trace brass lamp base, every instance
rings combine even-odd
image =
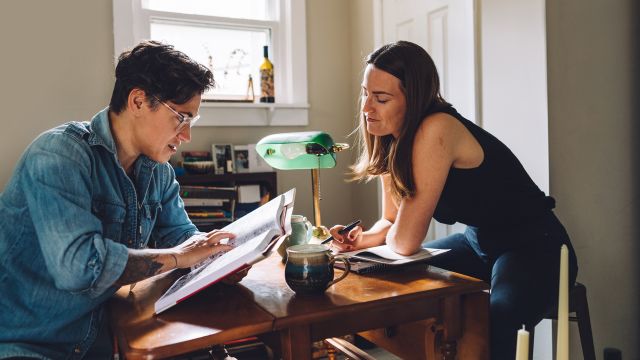
[[[324,240],[328,238],[330,235],[329,231],[326,226],[320,225],[322,226],[314,226],[312,232],[312,236],[320,240]]]

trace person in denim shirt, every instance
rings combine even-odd
[[[0,358],[23,357],[46,359],[109,358],[112,350],[104,304],[118,288],[176,268],[187,268],[213,254],[231,248],[218,242],[225,238],[232,238],[233,234],[218,230],[201,234],[186,215],[173,170],[168,161],[182,142],[191,141],[191,126],[197,121],[202,92],[214,84],[212,72],[169,45],[147,41],[120,55],[116,69],[116,80],[109,107],[96,114],[90,122],[71,122],[45,132],[30,144],[19,161],[5,191],[0,195]]]

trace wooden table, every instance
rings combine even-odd
[[[285,359],[310,359],[312,341],[358,332],[404,358],[434,358],[439,351],[446,359],[461,358],[488,359],[488,303],[487,284],[472,278],[420,264],[399,271],[362,275],[350,274],[347,278],[331,287],[322,296],[296,296],[285,284],[283,267],[277,254],[255,266],[238,286],[215,285],[190,299],[159,315],[153,315],[153,303],[169,285],[169,280],[139,284],[131,295],[127,295],[128,287],[122,289],[112,303],[112,325],[116,332],[121,351],[128,358],[159,358],[185,353],[235,339],[258,335],[273,347]]]
[[[235,289],[238,286],[218,285],[211,286],[182,303],[158,315],[154,315],[154,303],[176,278],[171,272],[147,280],[138,284],[130,294],[128,286],[122,287],[110,302],[111,327],[115,332],[120,353],[125,355],[125,359],[152,359],[169,357],[187,353],[214,345],[272,331],[273,317]]]

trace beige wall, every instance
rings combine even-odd
[[[548,141],[545,23],[545,0],[483,0],[480,7],[481,65],[481,99],[482,127],[504,142],[516,155],[534,181],[543,191],[548,192],[549,183]]]
[[[111,1],[32,1],[12,0],[3,2],[0,14],[0,42],[3,47],[0,63],[0,105],[1,111],[0,151],[2,162],[0,169],[0,189],[4,188],[21,153],[34,137],[43,131],[66,121],[87,119],[107,104],[110,97],[113,76],[113,45],[111,7]]]
[[[41,1],[5,0],[0,15],[0,41],[4,46],[0,76],[3,84],[0,88],[3,130],[0,134],[0,151],[3,155],[0,170],[0,189],[4,188],[22,151],[37,134],[65,121],[88,119],[108,103],[113,83],[113,41],[111,0],[87,1],[79,0]],[[353,125],[353,104],[349,39],[349,4],[341,0],[308,0],[307,5],[308,73],[310,112],[308,127],[251,127],[233,128],[196,127],[191,144],[182,145],[181,150],[209,149],[211,143],[230,143],[241,144],[254,143],[265,135],[276,132],[315,130],[326,130],[339,142],[344,142]],[[350,154],[339,154],[338,168],[321,170],[321,184],[323,219],[324,224],[345,223],[352,217],[350,185],[344,185],[344,174],[350,161]],[[298,194],[296,212],[312,217],[309,172],[304,171],[279,172],[279,191],[297,186]]]
[[[623,359],[639,359],[640,353],[638,346],[640,314],[638,310],[640,294],[638,213],[638,127],[640,94],[638,90],[638,6],[636,0],[623,0],[612,2],[593,0],[569,0],[565,1],[547,1],[547,21],[550,155],[550,187],[559,204],[557,212],[571,234],[579,259],[579,280],[586,284],[597,353],[601,357],[603,347],[615,347],[623,349]]]
[[[351,115],[352,123],[352,129],[356,128],[358,120],[358,106],[364,66],[363,67],[365,57],[374,50],[373,11],[372,0],[349,0],[350,20],[350,35],[351,79],[352,111]],[[357,183],[353,188],[352,196],[353,210],[355,215],[363,221],[365,228],[371,226],[379,217],[380,212],[377,193],[378,181],[373,181],[369,183]],[[355,162],[357,155],[357,150],[352,151],[352,162]],[[356,138],[356,132],[351,138],[353,143]]]
[[[545,0],[483,0],[479,6],[478,27],[481,41],[478,45],[480,57],[481,83],[481,111],[482,127],[504,142],[515,154],[533,180],[542,191],[549,194],[549,181],[547,81],[545,11]],[[533,360],[553,358],[552,340],[553,336],[552,321],[546,320],[536,325]]]

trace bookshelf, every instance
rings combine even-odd
[[[261,195],[269,194],[270,198],[277,195],[277,172],[261,172],[259,173],[238,173],[216,174],[194,175],[189,174],[177,176],[176,179],[182,185],[216,186],[226,186],[249,185],[257,184],[261,185]]]
[[[188,174],[175,177],[182,188],[192,186],[203,187],[218,187],[227,189],[231,188],[231,190],[198,190],[199,193],[210,191],[217,193],[210,196],[197,196],[195,197],[214,198],[224,198],[230,200],[230,204],[225,202],[226,205],[219,207],[230,212],[223,217],[217,218],[211,218],[207,215],[203,218],[198,218],[195,213],[211,215],[215,212],[214,207],[190,206],[187,203],[188,198],[182,197],[185,202],[185,207],[195,225],[202,231],[209,231],[217,228],[221,228],[233,221],[239,216],[253,209],[252,204],[238,204],[238,188],[247,185],[259,185],[260,191],[260,202],[262,203],[277,195],[277,176],[276,172],[263,172],[259,173],[238,173],[194,175]],[[242,210],[237,212],[236,209]]]

